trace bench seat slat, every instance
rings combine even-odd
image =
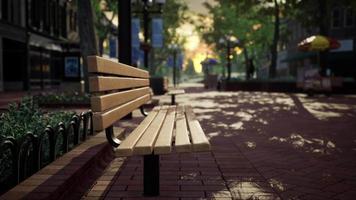
[[[158,109],[157,108],[153,110],[149,113],[149,114],[140,124],[133,132],[129,134],[129,135],[126,139],[122,141],[118,148],[116,148],[115,153],[116,156],[129,156],[133,155],[133,149],[135,145],[142,136],[145,131],[155,118],[158,113]]]
[[[145,88],[140,88],[126,91],[108,94],[99,96],[95,96],[91,97],[91,107],[94,113],[95,112],[100,112],[128,102],[134,99],[147,94],[150,94],[150,88],[148,87],[143,87]]]
[[[100,92],[113,90],[140,87],[148,86],[149,85],[149,81],[148,79],[134,78],[127,78],[115,77],[95,76],[91,76],[93,77],[89,77],[90,91],[91,92]]]
[[[167,113],[166,118],[164,122],[160,131],[154,147],[154,153],[157,154],[166,154],[171,153],[172,149],[171,150],[173,133],[175,119],[176,111],[175,106],[170,106]]]
[[[168,95],[172,95],[185,94],[185,90],[172,90],[167,93]]]
[[[191,135],[193,147],[194,152],[195,151],[209,151],[211,147],[210,148],[210,144],[201,127],[193,111],[191,106],[185,106],[186,114],[189,128]]]
[[[100,131],[108,127],[115,122],[142,105],[146,102],[150,100],[150,96],[151,95],[147,94],[131,101],[106,112],[100,112],[94,113],[93,117],[94,129],[96,131]]]
[[[143,78],[149,78],[149,73],[146,71],[141,69],[135,68],[125,64],[116,62],[108,59],[96,56],[88,56],[88,72],[93,73],[98,73],[111,74],[121,76],[125,76]]]
[[[154,142],[156,141],[157,136],[165,118],[168,109],[163,107],[159,112],[156,117],[152,122],[140,139],[137,143],[134,148],[134,155],[147,155],[152,153],[153,149]]]
[[[176,147],[176,152],[190,152],[191,150],[191,146],[188,129],[187,128],[186,118],[184,114],[184,107],[182,106],[178,106],[177,110],[176,125],[175,148]]]

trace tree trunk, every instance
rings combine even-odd
[[[244,52],[245,66],[245,76],[246,80],[249,80],[250,76],[249,78],[249,60],[248,51],[246,47],[244,47],[243,54]]]
[[[277,59],[278,53],[277,49],[278,45],[279,38],[280,32],[280,22],[279,11],[280,13],[279,5],[277,1],[278,0],[274,0],[275,9],[274,18],[275,16],[274,27],[274,32],[273,41],[271,49],[271,61],[269,73],[269,77],[271,78],[275,78],[276,76]]]
[[[89,91],[88,75],[87,64],[87,56],[93,55],[97,55],[98,54],[97,47],[97,43],[94,26],[94,14],[93,10],[91,6],[91,2],[87,0],[79,0],[77,1],[78,9],[78,23],[80,42],[81,55],[83,60],[84,84],[85,82],[85,92]]]
[[[323,0],[318,0],[319,10],[318,18],[319,24],[319,34],[324,36],[328,36],[328,13],[327,8],[328,4],[327,1]],[[327,69],[326,63],[327,65],[326,59],[328,51],[323,51],[321,52],[320,53],[320,62],[319,60],[320,67],[319,65],[321,74],[323,76],[327,75],[326,74],[326,67]]]
[[[98,46],[99,50],[99,55],[102,56],[104,51],[104,45],[103,44],[105,39],[100,37],[99,38],[99,42]]]

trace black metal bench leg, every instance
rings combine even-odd
[[[159,181],[160,177],[159,172],[159,155],[156,155],[153,154],[149,155],[145,155],[144,158],[144,172],[143,176],[144,176],[143,180],[144,184],[144,196],[158,196],[159,194]]]
[[[107,141],[108,139],[109,144],[116,148],[117,147],[120,145],[121,141],[115,137],[113,126],[112,125],[110,126],[105,129],[106,135]]]
[[[175,95],[171,95],[171,105],[175,105]]]

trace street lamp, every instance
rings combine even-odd
[[[172,51],[173,55],[173,82],[175,88],[176,86],[176,71],[177,65],[176,67],[177,54],[179,50],[179,46],[176,44],[171,44],[167,46],[169,47],[168,48]]]
[[[227,51],[226,55],[227,63],[227,67],[228,73],[227,80],[230,80],[231,76],[231,60],[233,56],[231,53],[231,49],[239,45],[239,41],[236,37],[232,36],[225,36],[221,38],[220,37],[219,42],[220,44],[226,47],[226,51]]]
[[[136,10],[132,13],[138,14],[142,14],[143,16],[143,30],[144,42],[141,46],[141,48],[144,52],[144,66],[147,70],[148,66],[148,55],[151,48],[151,46],[149,43],[149,23],[150,19],[149,15],[152,14],[161,14],[162,12],[162,8],[166,1],[164,0],[131,0],[131,4],[133,5],[140,6],[142,10]],[[153,10],[153,8],[156,4],[159,8],[157,10]]]

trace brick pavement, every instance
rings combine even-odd
[[[223,92],[205,91],[195,88],[187,89],[188,94],[177,96],[177,102],[192,105],[205,131],[210,138],[212,146],[212,152],[189,154],[176,154],[161,156],[161,196],[155,199],[306,199],[356,199],[356,193],[356,96],[340,96],[308,98],[300,94],[271,93],[257,92]],[[139,156],[128,158],[116,158],[83,198],[88,199],[150,199],[142,197],[142,160]],[[166,103],[170,101],[169,96],[160,96],[161,102]],[[132,122],[120,122],[121,126],[133,127]],[[135,123],[143,119],[136,119]]]

